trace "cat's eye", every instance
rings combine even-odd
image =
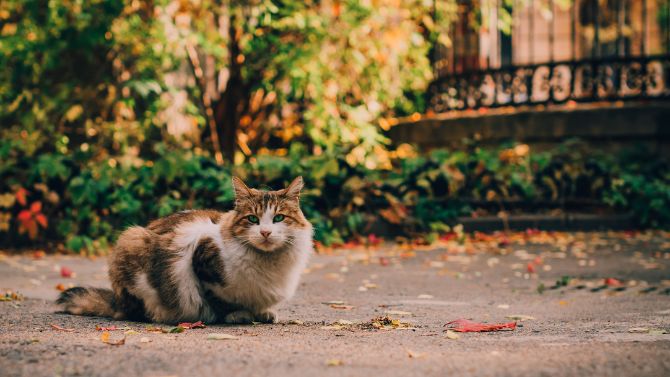
[[[253,215],[248,215],[247,218],[248,221],[254,224],[259,224],[259,218],[257,216]]]
[[[274,216],[273,221],[275,223],[283,221],[285,217],[281,214],[278,214]]]

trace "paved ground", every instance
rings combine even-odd
[[[519,235],[510,242],[497,238],[481,240],[462,247],[453,242],[444,242],[433,250],[387,246],[371,251],[357,250],[314,256],[296,298],[281,308],[282,323],[274,325],[214,326],[172,334],[147,332],[146,324],[55,314],[52,300],[57,295],[56,284],[83,284],[107,286],[105,260],[59,256],[37,259],[0,254],[0,289],[18,291],[28,297],[22,301],[0,302],[0,376],[174,376],[219,375],[248,376],[284,375],[407,376],[417,375],[546,376],[670,376],[670,277],[670,241],[667,232],[630,237],[625,234],[533,235],[528,243]],[[508,315],[533,316],[514,331],[461,334],[459,339],[448,339],[443,332],[444,323],[461,317],[486,322],[509,322]],[[366,329],[373,317],[385,315],[409,323],[410,329]],[[112,341],[125,337],[125,345],[113,346],[103,343],[95,325],[127,327],[133,330],[110,331]],[[599,289],[606,277],[622,280],[623,286]],[[226,333],[238,338],[233,340],[207,340],[210,333]],[[73,278],[61,278],[59,266],[66,266],[78,274]],[[563,275],[574,278],[564,287],[550,289]],[[75,330],[71,332],[55,330],[51,324]],[[330,301],[343,301],[343,306],[323,304]],[[538,293],[539,284],[544,284],[544,293]]]

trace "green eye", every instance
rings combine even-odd
[[[248,215],[247,218],[248,221],[255,224],[259,224],[259,218],[257,216],[253,215]]]
[[[274,216],[273,221],[275,223],[280,222],[284,220],[284,215],[278,214]]]

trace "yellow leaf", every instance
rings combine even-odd
[[[447,338],[451,340],[456,340],[460,338],[460,335],[455,332],[451,330],[447,330],[445,336]]]
[[[72,122],[79,118],[83,113],[84,108],[80,105],[75,105],[71,107],[70,107],[64,116],[67,121]]]
[[[5,36],[11,36],[15,34],[17,29],[17,25],[14,23],[8,23],[3,26],[1,32],[0,30],[0,35]]]

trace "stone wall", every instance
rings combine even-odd
[[[402,122],[390,129],[387,134],[395,144],[408,143],[419,146],[423,151],[443,147],[457,147],[462,144],[464,138],[480,138],[483,145],[495,145],[507,141],[515,141],[527,143],[536,148],[541,149],[549,148],[570,138],[579,138],[588,142],[598,149],[613,150],[636,144],[641,144],[660,155],[670,158],[670,102],[650,102],[621,105],[580,105],[575,108],[561,108],[540,110],[530,109],[513,111],[495,110],[484,113],[474,111],[469,114],[437,116],[412,122]]]

